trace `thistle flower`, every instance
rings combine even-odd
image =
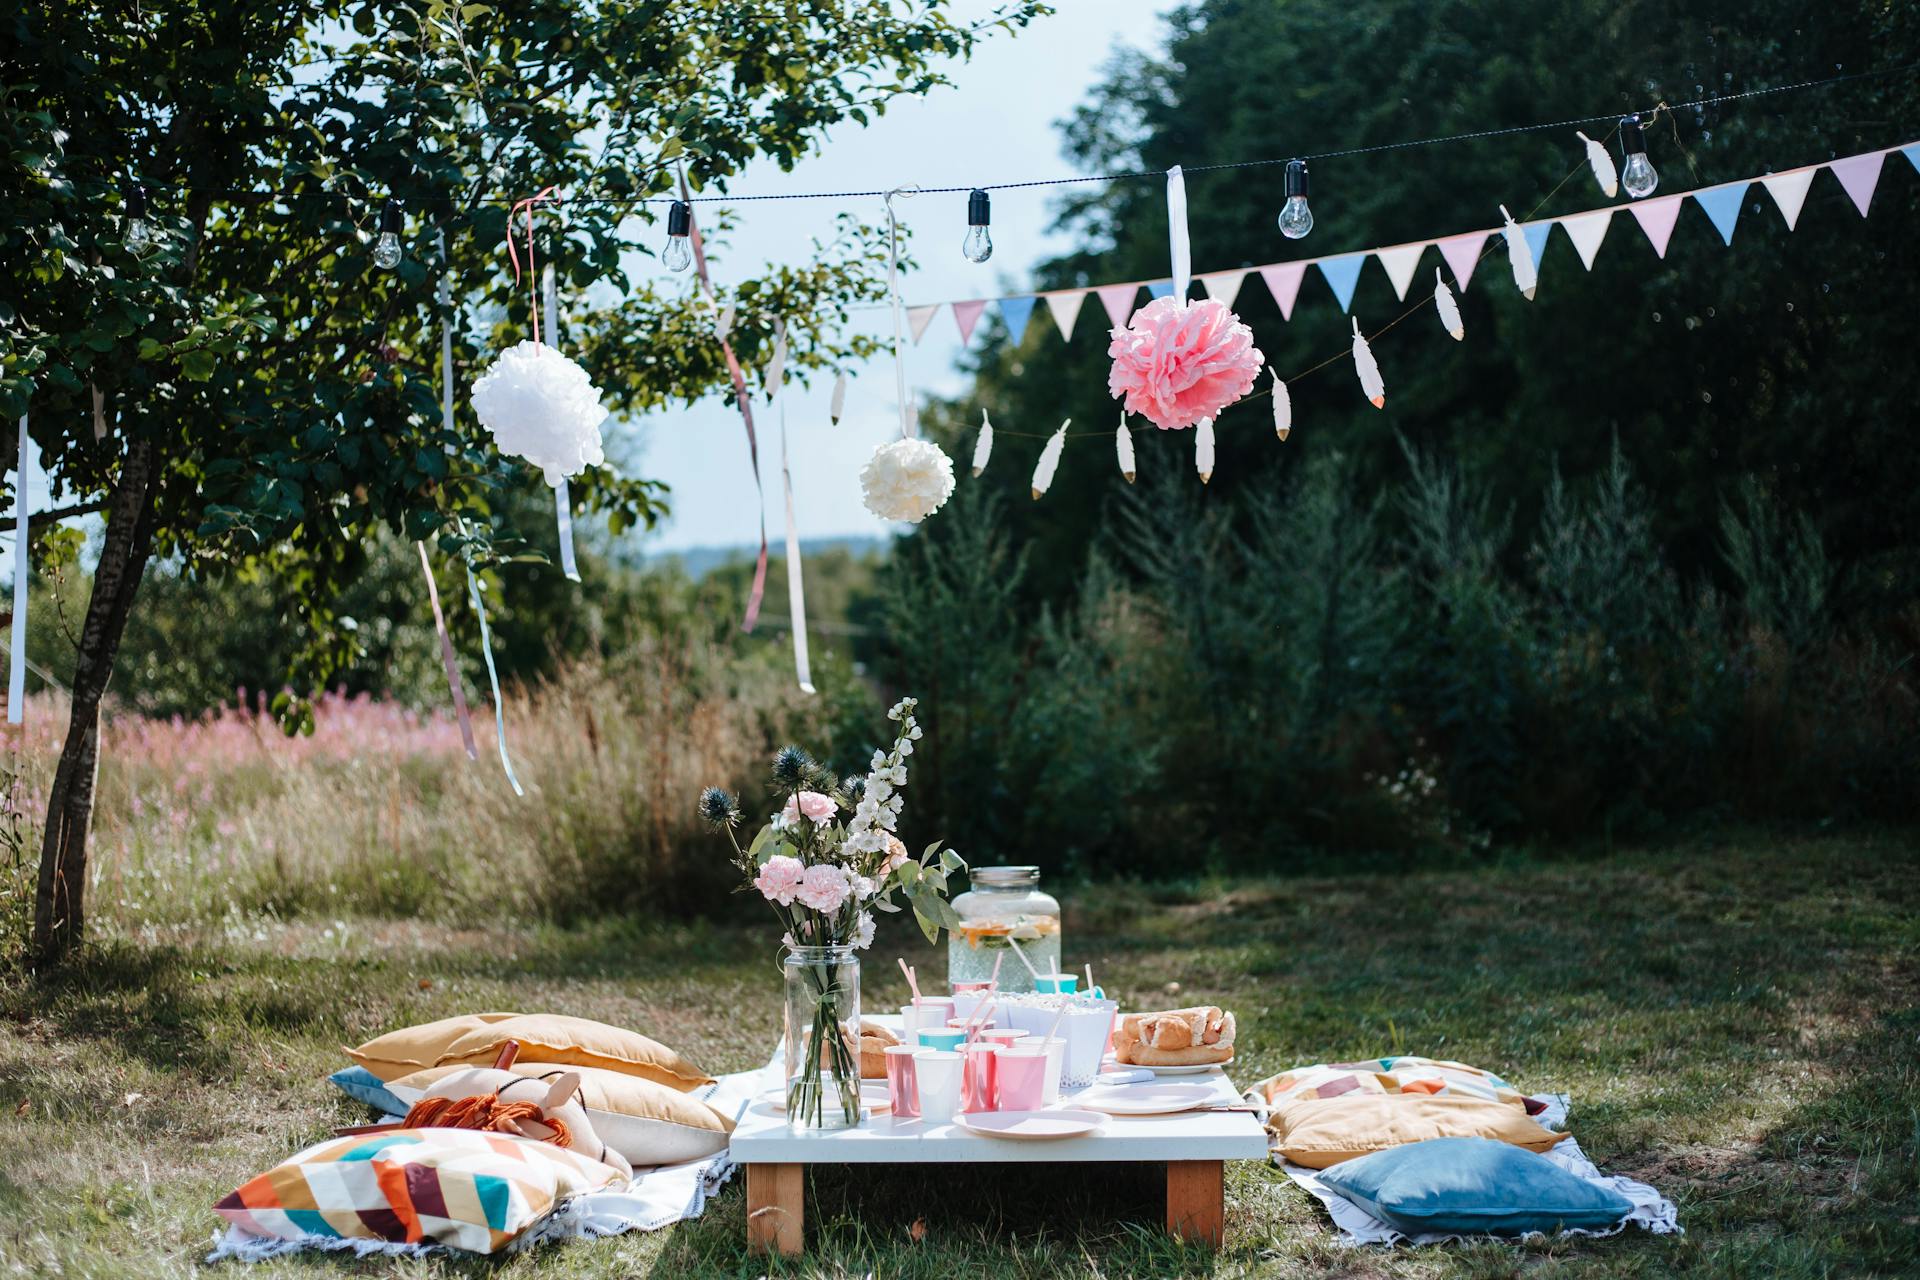
[[[741,815],[736,801],[729,793],[719,787],[707,787],[700,795],[698,808],[701,818],[715,828],[731,827],[738,823]]]
[[[861,775],[854,775],[845,779],[842,789],[849,801],[849,808],[856,807],[864,796],[867,784],[866,778]]]
[[[772,776],[776,784],[784,790],[795,791],[803,788],[807,785],[810,773],[816,766],[811,757],[803,750],[795,746],[782,747],[775,757],[772,766]]]

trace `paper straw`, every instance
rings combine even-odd
[[[1059,962],[1057,955],[1050,958],[1050,975],[1057,979],[1060,975]]]
[[[1067,1005],[1063,1002],[1042,1042],[1044,1047],[1045,1041],[1053,1039],[1058,1031],[1067,1010]]]
[[[997,980],[999,971],[1004,960],[1005,953],[1003,952],[996,956],[993,968],[990,976],[988,990],[997,992]]]
[[[1008,942],[1014,953],[1037,983],[1041,976],[1024,954],[1017,942],[1009,934]]]
[[[987,1019],[987,1015],[995,1004],[991,996],[977,1007],[974,1016],[967,1021],[966,1032],[966,1042],[970,1044],[975,1042]]]
[[[1085,963],[1085,973],[1087,984],[1085,993],[1089,996],[1093,996],[1095,987],[1090,962]]]
[[[914,970],[907,965],[903,958],[897,958],[897,962],[907,981],[913,998],[916,1005],[920,1000],[920,994],[918,990]]]

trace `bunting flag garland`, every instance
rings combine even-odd
[[[1282,314],[1283,319],[1290,321],[1292,313],[1305,272],[1306,263],[1295,262],[1260,267],[1259,271]]]
[[[987,300],[953,301],[951,308],[963,344],[969,341],[978,320],[987,306]]]
[[[1885,151],[1875,151],[1834,161],[1827,165],[1844,188],[1862,217],[1866,217],[1883,166]]]
[[[1628,207],[1655,250],[1657,256],[1663,259],[1678,217],[1682,199],[1679,194],[1654,200],[1637,202]]]
[[[15,525],[13,590],[7,714],[8,724],[24,724],[24,707],[27,649],[27,623],[30,582],[29,549],[28,481],[30,440],[28,416],[24,414],[19,418],[17,435],[18,455],[14,501],[16,517]]]
[[[982,425],[977,441],[971,464],[972,475],[978,477],[983,473],[989,462],[993,444],[993,431],[987,411],[983,406],[982,413]]]
[[[1748,180],[1711,187],[1694,193],[1695,201],[1720,233],[1726,245],[1731,245],[1739,212],[1749,185]]]
[[[557,536],[562,570],[568,581],[580,582],[575,551],[569,486],[566,477],[562,478],[552,485],[555,504]],[[543,269],[542,280],[543,307],[549,345],[558,348],[557,287],[554,266],[550,263]]]
[[[1124,479],[1129,484],[1134,483],[1137,475],[1134,446],[1131,429],[1127,426],[1124,409],[1121,411],[1119,427],[1115,434],[1117,463]]]
[[[1066,433],[1071,420],[1068,419],[1049,437],[1038,459],[1030,484],[1032,499],[1037,500],[1046,493],[1051,484],[1063,451]]]
[[[1360,253],[1319,260],[1317,265],[1341,305],[1343,313],[1349,311],[1360,271],[1368,255]]]
[[[1618,176],[1617,169],[1606,144],[1588,137],[1585,133],[1576,130],[1576,134],[1584,144],[1588,163],[1598,186],[1607,197],[1614,198],[1618,192]]]
[[[1532,257],[1537,277],[1552,230],[1556,222],[1552,220],[1521,223],[1521,229]]]
[[[1900,148],[1901,152],[1910,162],[1916,171],[1920,173],[1920,143],[1913,143]]]
[[[1203,418],[1196,424],[1195,439],[1195,467],[1200,479],[1203,484],[1209,483],[1215,468],[1215,441],[1214,420],[1210,418]]]
[[[918,345],[927,328],[940,308],[939,304],[907,308],[906,315],[914,345]]]
[[[811,695],[817,692],[811,680],[801,547],[796,522],[794,492],[788,455],[786,422],[783,401],[781,407],[781,463],[786,519],[786,563],[792,643],[798,687],[802,693]]]
[[[831,423],[837,426],[843,416],[848,388],[848,375],[843,369],[837,375],[832,392],[829,409]]]
[[[1272,412],[1274,430],[1279,441],[1284,442],[1288,439],[1292,425],[1290,395],[1284,382],[1270,366],[1268,370],[1271,380]]]
[[[1044,297],[1051,315],[1063,341],[1070,340],[1082,304],[1086,296],[1085,291],[1072,290],[1047,293]]]
[[[1435,307],[1444,328],[1456,341],[1464,340],[1464,323],[1455,298],[1448,287],[1440,270],[1436,268],[1434,297]]]
[[[1352,322],[1352,358],[1365,398],[1378,409],[1383,409],[1385,402],[1384,383],[1377,363],[1366,339],[1361,333],[1356,318]]]
[[[1026,296],[1003,298],[998,301],[999,314],[1008,332],[1010,343],[1016,347],[1022,343],[1025,332],[1037,300],[1035,296]]]
[[[1200,277],[1207,293],[1208,297],[1231,309],[1250,269],[1243,269],[1217,272]]]
[[[1157,299],[1171,296],[1173,292],[1173,285],[1171,281],[1153,281],[1146,284],[1150,299]]]
[[[1503,204],[1500,210],[1504,222],[1503,233],[1515,286],[1525,299],[1530,301],[1535,297],[1537,282],[1536,270],[1531,248],[1522,229],[1514,222]]]
[[[1600,246],[1605,237],[1613,215],[1613,209],[1605,209],[1594,212],[1560,219],[1560,226],[1574,245],[1586,269],[1590,271]]]
[[[1768,191],[1782,215],[1789,231],[1794,230],[1816,171],[1814,168],[1761,177],[1758,181]]]
[[[1374,255],[1385,270],[1399,300],[1404,302],[1415,271],[1426,247],[1423,242],[1374,251]]]
[[[1128,283],[1101,287],[1095,290],[1114,328],[1123,328],[1130,318],[1139,287],[1138,283]]]
[[[1486,240],[1492,232],[1478,231],[1444,238],[1435,242],[1461,290],[1466,289],[1481,255]]]

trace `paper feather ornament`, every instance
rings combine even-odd
[[[1291,411],[1290,396],[1285,384],[1269,366],[1268,371],[1272,379],[1273,421],[1277,437],[1282,442],[1287,441],[1291,428]]]
[[[1067,419],[1048,439],[1037,462],[1030,485],[1032,498],[1036,500],[1043,496],[1051,485],[1063,450],[1065,436],[1071,420]]]
[[[993,444],[993,430],[986,410],[983,406],[982,415],[982,424],[972,458],[971,469],[973,476],[978,477],[983,473],[989,462]]]
[[[836,426],[844,414],[848,383],[848,376],[845,371],[841,371],[836,378],[830,403],[830,420]]]
[[[1437,312],[1444,327],[1456,341],[1464,340],[1464,323],[1455,298],[1440,272],[1436,268],[1436,284],[1434,294],[1434,300]]]
[[[1516,287],[1528,301],[1535,297],[1537,281],[1536,268],[1531,251],[1521,227],[1515,224],[1503,204],[1500,209],[1505,224],[1502,230],[1506,243],[1511,269]]]
[[[726,341],[729,336],[735,320],[735,305],[730,301],[720,313],[715,323],[714,330],[716,337],[721,341]]]
[[[1356,317],[1352,322],[1352,357],[1365,397],[1377,408],[1383,409],[1385,401],[1384,383],[1379,368],[1366,339],[1360,332]]]
[[[1133,440],[1131,430],[1127,425],[1124,411],[1121,415],[1119,428],[1116,434],[1116,454],[1119,467],[1124,478],[1130,484],[1134,483],[1137,475]]]
[[[1203,484],[1210,482],[1215,466],[1215,436],[1213,419],[1206,418],[1199,421],[1196,428],[1195,443],[1195,466]]]
[[[776,338],[773,352],[765,370],[765,383],[767,394],[771,397],[778,396],[784,387],[784,369],[787,358],[788,346],[786,323],[783,317],[776,320]]]
[[[1585,146],[1587,159],[1596,182],[1605,195],[1611,198],[1618,194],[1618,176],[1616,166],[1606,145],[1587,136],[1581,131],[1576,131],[1576,135],[1581,138]]]

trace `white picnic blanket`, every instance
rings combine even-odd
[[[1632,1212],[1617,1226],[1605,1229],[1568,1228],[1559,1233],[1565,1236],[1608,1236],[1624,1231],[1628,1225],[1638,1225],[1656,1234],[1681,1234],[1675,1205],[1651,1186],[1628,1178],[1604,1175],[1581,1150],[1576,1138],[1569,1137],[1543,1154],[1567,1173],[1606,1187],[1625,1197],[1633,1206]],[[1319,1179],[1317,1171],[1283,1161],[1281,1167],[1289,1178],[1324,1204],[1338,1231],[1338,1243],[1344,1246],[1408,1244],[1425,1245],[1457,1240],[1510,1239],[1514,1238],[1435,1233],[1405,1234],[1339,1194]],[[1544,1126],[1558,1131],[1565,1128],[1569,1110],[1568,1095],[1539,1095],[1549,1106],[1535,1119]]]
[[[559,1240],[606,1237],[630,1231],[653,1231],[702,1214],[708,1199],[730,1180],[736,1167],[725,1150],[707,1159],[637,1171],[629,1185],[575,1196],[508,1247],[512,1253]],[[207,1264],[229,1259],[253,1263],[304,1250],[347,1251],[359,1256],[418,1256],[452,1251],[438,1244],[411,1244],[310,1235],[294,1239],[259,1237],[232,1226],[216,1237]],[[779,1069],[771,1064],[758,1070],[728,1074],[696,1095],[736,1121],[754,1097],[781,1084]]]

